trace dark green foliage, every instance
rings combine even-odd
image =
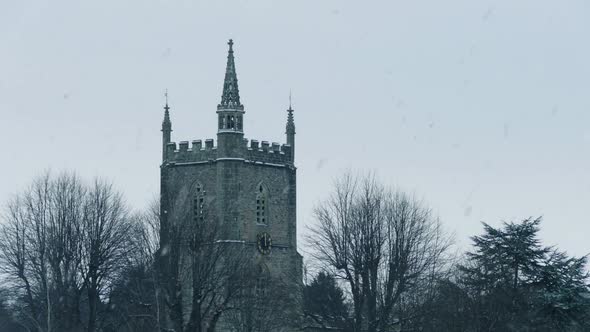
[[[5,332],[22,332],[26,331],[25,327],[18,324],[13,315],[13,310],[8,303],[7,299],[8,299],[6,290],[1,288],[0,293],[0,331]]]
[[[315,318],[318,323],[327,327],[343,328],[348,325],[348,312],[342,289],[337,284],[334,278],[330,275],[320,271],[317,276],[312,280],[310,284],[305,286],[304,291],[304,309],[307,314]]]
[[[537,235],[541,219],[526,219],[519,223],[505,223],[500,229],[484,224],[484,235],[472,237],[474,244],[474,250],[467,253],[467,259],[459,268],[456,278],[439,282],[437,295],[430,305],[432,319],[424,325],[423,331],[572,331],[589,331],[590,300],[586,267],[587,257],[575,258],[553,248],[542,246]]]
[[[140,265],[127,269],[114,283],[107,305],[108,318],[103,331],[140,331],[144,332],[157,331],[158,319],[156,296],[156,289],[154,281],[154,272],[152,268]]]
[[[473,320],[472,313],[469,309],[474,307],[471,299],[464,289],[455,283],[447,279],[443,279],[436,283],[434,297],[425,303],[420,307],[414,308],[410,314],[411,318],[403,323],[403,330],[419,330],[425,332],[452,331],[456,332],[469,331],[470,322]]]
[[[533,220],[527,219],[520,224],[510,223],[505,223],[503,229],[496,229],[484,223],[484,235],[471,237],[474,243],[475,251],[467,253],[467,264],[460,268],[465,274],[465,283],[480,291],[490,291],[497,287],[507,289],[517,289],[519,285],[533,282],[535,277],[539,273],[545,257],[549,250],[541,246],[540,241],[537,237],[540,219]]]
[[[541,270],[538,278],[538,282],[533,286],[537,289],[541,289],[541,292],[535,292],[534,304],[540,318],[539,325],[550,327],[557,330],[564,330],[569,327],[577,327],[590,329],[590,321],[588,316],[590,313],[590,295],[587,282],[588,274],[585,270],[587,262],[587,257],[578,258],[568,257],[565,253],[552,250],[546,258],[546,263]]]

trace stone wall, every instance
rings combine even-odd
[[[162,208],[170,216],[174,215],[174,201],[184,199],[199,184],[204,191],[209,213],[227,226],[228,231],[222,240],[240,240],[245,242],[245,249],[252,253],[255,262],[265,266],[273,277],[287,278],[286,282],[296,285],[301,284],[302,258],[297,252],[296,241],[296,170],[290,159],[290,148],[287,144],[281,147],[264,143],[259,146],[255,140],[250,147],[244,146],[245,158],[216,158],[216,149],[211,139],[203,148],[199,141],[193,141],[192,147],[188,149],[188,142],[180,142],[178,150],[175,143],[168,144],[167,159],[162,166],[162,186],[167,189],[168,203]],[[261,184],[267,193],[267,219],[265,224],[256,223],[256,198]],[[257,235],[262,232],[268,232],[272,238],[271,252],[265,256],[257,250]]]

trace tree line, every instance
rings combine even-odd
[[[274,331],[289,318],[279,314],[294,312],[282,300],[300,291],[284,283],[281,277],[260,271],[241,241],[224,241],[227,229],[208,211],[206,199],[189,195],[186,188],[173,193],[170,217],[171,222],[162,225],[159,201],[153,200],[145,211],[134,212],[126,205],[122,194],[109,182],[103,179],[84,181],[74,173],[66,172],[55,174],[48,172],[37,178],[26,188],[5,204],[0,227],[0,269],[2,284],[0,288],[0,331],[36,331],[40,332],[97,331],[113,332],[118,331],[217,331],[220,315],[226,316],[224,329],[247,332],[260,331]],[[190,287],[180,287],[188,282]],[[272,314],[276,319],[267,319]]]
[[[505,331],[590,331],[590,289],[588,283],[587,257],[573,257],[553,246],[543,246],[538,234],[541,226],[541,218],[527,218],[518,222],[505,222],[499,228],[483,223],[483,234],[472,237],[472,249],[463,254],[450,254],[452,239],[443,231],[439,220],[423,202],[407,194],[387,187],[372,176],[356,176],[348,175],[336,182],[332,196],[318,205],[315,211],[316,223],[308,240],[312,257],[319,272],[305,288],[305,308],[315,320],[315,325],[345,331],[458,331],[462,332]]]
[[[114,190],[112,184],[99,179],[84,184],[75,174],[65,173],[55,176],[47,173],[37,178],[27,189],[12,198],[6,205],[0,230],[0,268],[3,274],[5,289],[10,292],[14,320],[25,330],[46,331],[74,331],[83,323],[88,331],[96,331],[98,318],[106,309],[103,299],[126,267],[138,258],[127,254],[142,245],[137,238],[129,235],[137,231],[137,226],[124,203],[122,194]]]
[[[161,224],[159,203],[154,200],[145,211],[133,212],[111,182],[98,178],[86,182],[72,172],[56,173],[45,172],[4,204],[0,229],[0,331],[245,331],[280,331],[287,320],[294,322],[304,331],[349,331],[353,332],[402,331],[590,331],[590,291],[586,257],[573,257],[555,247],[543,245],[539,237],[541,218],[503,223],[499,228],[483,223],[483,233],[472,237],[472,246],[466,253],[456,253],[452,237],[426,202],[382,183],[376,176],[346,174],[336,181],[327,199],[316,203],[313,222],[303,247],[308,261],[302,289],[283,283],[280,277],[272,277],[254,264],[241,243],[218,243],[227,231],[207,209],[207,197],[194,196],[180,190],[168,198],[172,204],[170,223]],[[190,291],[182,291],[181,283],[190,280]],[[225,317],[224,326],[218,326],[221,314]]]

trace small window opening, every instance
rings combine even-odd
[[[204,198],[205,192],[200,184],[196,186],[195,190],[195,194],[193,200],[193,212],[194,220],[200,222],[204,220],[205,211],[204,210]]]
[[[267,209],[268,211],[266,193],[261,184],[258,189],[258,193],[256,197],[256,220],[258,224],[267,224]]]

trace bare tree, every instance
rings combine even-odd
[[[38,291],[34,282],[39,276],[34,275],[31,270],[30,253],[31,248],[27,238],[30,229],[26,219],[24,205],[21,197],[16,197],[8,203],[4,218],[5,222],[2,226],[0,244],[0,258],[2,262],[0,266],[2,272],[14,286],[23,299],[27,319],[22,323],[34,330],[41,330],[43,318],[41,316],[42,306],[36,301],[38,297]]]
[[[146,266],[150,266],[154,263],[156,254],[160,245],[160,202],[154,198],[149,203],[146,210],[135,213],[132,217],[135,230],[133,239],[134,245],[139,248],[136,264],[142,264]]]
[[[145,211],[137,211],[131,215],[131,234],[128,240],[129,251],[124,265],[113,281],[109,282],[107,314],[108,318],[101,326],[102,331],[161,331],[160,310],[159,302],[160,297],[155,266],[155,254],[159,247],[159,226],[160,222],[159,207],[159,201],[155,199],[150,201]]]
[[[165,308],[170,321],[167,327],[174,331],[214,331],[221,316],[231,310],[235,310],[236,300],[245,286],[245,272],[251,264],[243,241],[224,238],[227,233],[225,227],[207,207],[215,203],[208,200],[206,196],[195,196],[190,186],[179,186],[181,188],[172,198],[169,210],[165,211],[167,215],[167,223],[161,227],[159,257],[160,281]]]
[[[230,311],[226,316],[227,320],[233,331],[240,332],[261,332],[284,331],[286,326],[293,323],[297,317],[293,316],[300,314],[297,310],[300,298],[295,296],[301,292],[298,286],[285,281],[289,280],[286,276],[279,274],[272,275],[262,266],[253,265],[249,267],[243,277],[243,286],[238,296],[234,302],[235,309]]]
[[[86,328],[91,331],[95,330],[100,297],[110,281],[120,268],[125,253],[132,249],[126,246],[129,230],[125,207],[120,194],[114,191],[111,184],[96,179],[93,186],[86,185],[75,174],[65,172],[55,176],[47,172],[35,180],[24,192],[16,195],[7,205],[0,231],[0,269],[14,287],[16,299],[25,299],[21,315],[25,320],[23,324],[36,331],[81,331],[85,326],[82,322],[80,308],[87,304],[89,318]],[[81,297],[85,290],[87,299]]]
[[[450,238],[444,235],[439,221],[423,203],[402,192],[392,190],[378,183],[375,177],[370,175],[358,178],[349,174],[336,183],[334,194],[326,201],[317,206],[314,212],[318,223],[311,229],[313,235],[308,240],[313,251],[312,256],[326,269],[346,281],[353,302],[354,330],[383,331],[399,323],[399,313],[394,313],[394,309],[399,306],[401,296],[408,292],[433,271],[442,268],[444,255],[450,244]]]
[[[62,173],[54,178],[47,172],[35,180],[23,193],[16,195],[7,206],[1,233],[2,237],[0,252],[2,270],[13,283],[18,293],[22,291],[26,304],[22,316],[27,318],[28,324],[32,329],[51,331],[67,331],[79,329],[79,317],[78,303],[82,281],[78,273],[81,260],[80,249],[80,220],[85,192],[85,188],[76,176],[70,173]]]
[[[36,222],[36,228],[40,228],[45,223],[45,229],[36,230],[36,239],[42,239],[41,233],[45,231],[47,243],[46,248],[50,279],[50,291],[54,292],[53,296],[48,296],[48,317],[56,320],[56,330],[80,330],[79,302],[83,281],[78,273],[82,263],[82,255],[81,251],[83,226],[81,222],[84,214],[84,206],[87,192],[87,188],[74,173],[64,173],[54,178],[50,183],[50,198],[46,216],[41,212],[37,213],[41,222]],[[43,204],[39,205],[42,209],[46,209]],[[48,323],[48,331],[52,325]],[[58,300],[52,302],[52,298]]]
[[[89,309],[87,331],[92,332],[97,329],[97,319],[100,296],[104,294],[107,284],[125,267],[129,257],[129,251],[133,248],[131,238],[132,224],[129,218],[127,209],[122,199],[122,195],[114,190],[112,184],[97,178],[87,192],[84,207],[84,214],[82,219],[83,233],[82,245],[83,261],[81,268],[85,289],[87,293]]]

